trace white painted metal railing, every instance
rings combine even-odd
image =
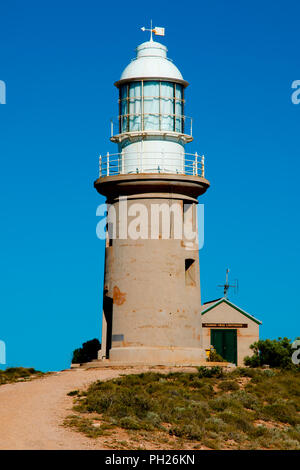
[[[204,157],[197,154],[187,153],[181,154],[177,152],[167,152],[167,159],[164,151],[158,152],[132,152],[128,155],[123,152],[119,153],[107,154],[99,157],[99,177],[127,174],[154,173],[192,175],[205,177]],[[174,160],[170,160],[173,154]]]

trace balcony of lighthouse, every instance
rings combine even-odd
[[[170,174],[185,175],[205,177],[204,155],[201,156],[196,153],[185,153],[157,151],[141,151],[126,153],[123,149],[120,153],[108,153],[99,157],[99,178],[109,176],[131,174]]]

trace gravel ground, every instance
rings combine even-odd
[[[69,391],[84,387],[96,380],[103,380],[113,378],[121,374],[146,371],[142,369],[129,369],[115,370],[109,369],[79,369],[62,371],[27,382],[14,383],[0,386],[0,449],[13,450],[28,449],[32,450],[45,449],[104,449],[101,439],[93,440],[68,428],[62,426],[63,421],[66,416],[72,413],[73,398],[66,395]]]

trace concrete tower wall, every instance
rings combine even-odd
[[[109,195],[107,200],[116,215],[114,227],[110,226],[111,238],[107,240],[105,270],[102,348],[99,358],[108,357],[112,361],[127,363],[146,363],[167,364],[171,363],[188,364],[196,363],[204,359],[201,334],[201,309],[198,242],[196,216],[197,199],[195,195],[204,191],[209,182],[198,177],[177,176],[176,192],[169,191],[176,181],[176,175],[162,175],[159,180],[158,175],[132,175],[131,183],[128,175],[111,177],[107,184],[100,179],[98,189]],[[130,238],[131,223],[137,220],[136,216],[140,216],[138,231],[144,226],[141,234],[143,238],[134,239]],[[128,239],[120,238],[123,231],[124,207],[126,207]],[[126,192],[126,204],[117,194],[116,185]],[[189,235],[192,230],[197,236],[191,241],[185,235]],[[137,204],[143,208],[144,216],[136,210]],[[181,222],[182,232],[177,231]],[[153,235],[158,239],[151,239]],[[167,235],[169,239],[162,239]]]

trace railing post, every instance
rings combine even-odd
[[[113,121],[111,118],[111,138],[113,135]]]
[[[202,168],[201,175],[204,179],[205,176],[205,168],[204,163],[205,159],[204,154],[201,159]]]
[[[122,149],[121,156],[121,163],[122,173],[123,175],[125,170],[124,165],[125,167],[124,163],[125,165],[124,158],[124,149]]]
[[[109,152],[107,152],[107,176],[109,176]]]
[[[192,131],[193,131],[192,127],[193,121],[191,117],[191,121],[190,130],[191,134],[190,134],[192,137]]]
[[[102,158],[100,154],[99,159],[99,177],[102,177]]]
[[[195,175],[198,176],[198,155],[196,151],[195,156]]]

